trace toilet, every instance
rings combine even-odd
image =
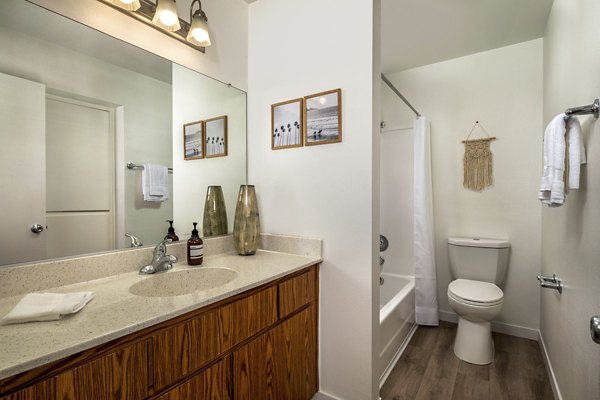
[[[503,292],[497,285],[503,281],[507,268],[510,243],[506,240],[453,237],[448,239],[450,267],[454,280],[449,284],[447,293],[450,306],[458,316],[458,327],[454,347],[454,352],[460,359],[473,364],[485,365],[494,361],[494,346],[491,333],[491,321],[501,312],[504,296]]]

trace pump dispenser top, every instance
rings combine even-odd
[[[175,230],[173,226],[173,222],[172,220],[168,220],[165,222],[169,222],[170,226],[168,229],[168,233],[165,237],[164,239],[170,239],[174,242],[175,242],[179,241],[179,237],[176,235]]]

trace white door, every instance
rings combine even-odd
[[[114,118],[112,110],[95,104],[54,96],[48,96],[46,107],[47,225],[47,256],[51,258],[110,250],[114,248]]]
[[[45,85],[20,78],[0,73],[0,183],[1,187],[0,202],[2,213],[0,224],[0,264],[6,264],[36,260],[45,258],[46,246],[46,232],[35,233],[31,232],[31,225],[36,224],[46,227],[45,140]]]

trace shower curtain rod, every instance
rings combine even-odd
[[[417,117],[421,117],[421,115],[410,103],[396,88],[385,76],[382,72],[381,77],[382,79],[397,96],[415,113]]]

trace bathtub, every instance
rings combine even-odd
[[[414,314],[415,302],[414,277],[389,273],[382,273],[385,282],[380,288],[380,349],[379,366],[380,388],[398,360],[416,329]]]

